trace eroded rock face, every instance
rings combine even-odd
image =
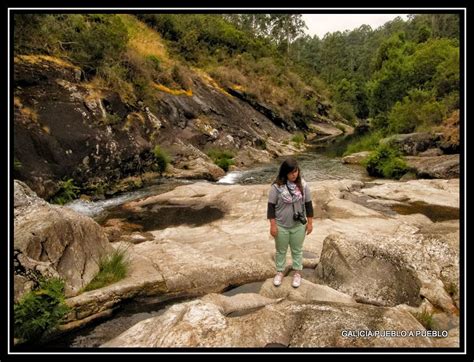
[[[381,144],[388,144],[399,149],[404,155],[410,155],[415,156],[431,148],[436,148],[441,140],[441,134],[437,134],[423,133],[419,133],[403,134],[399,134],[391,136],[380,141]]]
[[[60,189],[59,181],[65,177],[72,178],[84,193],[93,194],[104,190],[115,193],[115,185],[119,180],[146,172],[159,171],[154,153],[154,145],[160,145],[172,158],[169,172],[173,177],[202,178],[215,181],[225,173],[202,152],[210,147],[234,150],[236,166],[247,166],[263,160],[267,161],[283,153],[292,152],[292,147],[285,146],[282,142],[292,137],[283,124],[276,124],[252,105],[217,88],[196,73],[193,77],[192,95],[175,95],[160,91],[160,99],[150,111],[150,105],[126,103],[115,91],[96,88],[82,81],[77,75],[80,69],[57,58],[44,56],[16,56],[14,66],[14,89],[15,95],[14,122],[15,158],[19,166],[14,169],[15,178],[23,180],[41,197],[48,199]],[[291,132],[307,125],[297,117],[292,123]],[[266,148],[266,139],[271,140],[277,145]],[[189,147],[195,148],[190,155]],[[268,108],[270,117],[274,112]]]
[[[18,265],[15,266],[19,280],[28,274],[22,270],[34,270],[47,277],[52,276],[59,276],[65,280],[65,290],[67,296],[76,295],[82,287],[86,285],[99,270],[98,262],[101,257],[109,253],[112,249],[101,227],[90,218],[63,207],[50,205],[39,198],[23,183],[15,180],[14,187],[15,202],[14,235],[14,249],[17,256]],[[22,294],[23,290],[15,288],[16,299]]]
[[[364,244],[365,240],[358,243],[353,240],[347,241],[344,237],[330,236],[325,239],[320,261],[316,272],[321,281],[336,289],[353,296],[357,300],[362,300],[366,303],[389,306],[405,303],[411,305],[417,305],[421,304],[420,291],[421,283],[412,269],[396,256],[385,252],[374,244]]]
[[[405,183],[377,181],[373,183],[373,187],[364,188],[361,192],[366,195],[383,200],[390,200],[409,203],[421,202],[434,207],[439,206],[455,208],[459,208],[459,179],[451,179],[449,180],[412,180]]]
[[[419,178],[428,178],[451,179],[459,178],[460,172],[460,158],[459,154],[452,154],[454,155],[431,156],[424,157],[408,156],[405,158],[409,167],[412,168]]]
[[[369,156],[371,152],[369,151],[362,151],[364,152],[359,152],[351,154],[342,158],[342,162],[344,163],[351,164],[361,164],[362,161]]]
[[[369,331],[394,331],[398,333],[402,331],[412,331],[427,332],[412,315],[389,308],[378,307],[360,304],[350,305],[331,303],[320,304],[307,306],[299,313],[300,326],[291,337],[290,346],[299,347],[419,347],[434,347],[433,339],[425,336],[411,337],[391,337],[357,336],[357,333],[363,333]]]
[[[376,337],[358,338],[350,337],[347,332],[360,331],[396,331],[403,330],[424,331],[423,327],[408,313],[400,310],[363,305],[328,302],[322,302],[310,304],[276,300],[269,304],[266,299],[262,299],[261,308],[251,313],[229,317],[222,309],[222,302],[232,299],[235,306],[249,307],[247,300],[257,300],[258,296],[239,294],[230,298],[223,297],[215,298],[207,297],[194,301],[175,305],[162,315],[142,321],[112,340],[102,345],[104,347],[261,347],[278,345],[288,347],[378,347],[382,346],[399,347],[428,347],[433,345],[429,338],[423,337],[386,338]]]
[[[15,158],[22,164],[14,172],[15,178],[23,180],[42,198],[48,199],[58,191],[58,181],[65,177],[74,179],[75,183],[92,192],[100,185],[107,185],[133,173],[151,170],[155,161],[151,151],[150,136],[160,129],[141,112],[132,112],[115,92],[88,87],[75,77],[78,68],[52,57],[33,56],[19,56],[15,59],[14,70],[15,106],[14,129],[14,147]],[[129,112],[135,116],[128,117]]]
[[[418,232],[418,228],[403,226],[393,236],[366,234],[339,236],[329,236],[325,239],[319,265],[316,269],[317,274],[321,281],[334,288],[353,296],[356,300],[380,305],[393,306],[400,304],[418,306],[423,296],[448,313],[456,313],[457,309],[447,291],[449,285],[456,285],[456,281],[459,275],[459,266],[456,267],[459,256],[457,249],[450,246],[443,238],[429,237]],[[444,283],[439,276],[444,272]]]
[[[233,296],[229,297],[218,294],[212,293],[203,297],[201,301],[213,303],[218,306],[220,311],[224,315],[228,315],[234,312],[241,312],[258,308],[263,307],[266,305],[277,303],[283,300],[285,298],[268,298],[259,294],[254,293],[250,293],[240,294]]]

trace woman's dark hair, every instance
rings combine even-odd
[[[298,164],[297,160],[293,158],[287,158],[281,165],[279,169],[279,172],[277,177],[273,183],[275,183],[279,186],[286,184],[287,180],[287,176],[288,174],[296,169],[298,169],[298,176],[295,181],[296,186],[297,185],[301,192],[303,192],[302,181],[302,174]]]

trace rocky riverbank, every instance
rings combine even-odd
[[[70,287],[72,294],[66,301],[73,309],[61,331],[71,330],[108,315],[123,301],[142,296],[175,295],[206,296],[196,301],[176,305],[162,316],[142,322],[105,346],[264,346],[272,342],[291,346],[340,347],[352,345],[365,346],[457,346],[459,342],[459,179],[447,180],[418,180],[399,182],[379,180],[368,182],[346,180],[310,182],[315,210],[315,230],[305,241],[304,267],[313,270],[311,281],[307,278],[301,289],[282,288],[275,291],[270,281],[274,273],[274,243],[268,232],[268,223],[265,219],[268,185],[214,185],[203,182],[178,187],[171,192],[127,203],[121,207],[130,215],[152,216],[169,207],[180,207],[205,212],[210,209],[219,210],[214,220],[204,224],[196,223],[192,218],[165,229],[140,231],[140,224],[134,231],[121,226],[127,220],[120,220],[105,230],[99,227],[93,233],[76,235],[74,240],[103,240],[103,235],[115,235],[116,242],[106,244],[111,248],[127,248],[131,272],[122,281],[101,289],[73,296],[75,287]],[[449,331],[449,338],[346,339],[341,337],[341,329],[362,329],[423,330],[427,328]],[[211,293],[220,293],[232,286],[267,280],[256,296],[235,295],[231,301]],[[54,269],[57,265],[43,253],[32,253],[33,247],[26,247],[24,233],[15,233],[15,248],[37,263]],[[58,223],[52,221],[35,230],[35,238],[27,238],[29,245],[54,243],[55,238],[47,235],[65,233]],[[19,209],[15,222],[15,230],[26,229],[28,209]],[[15,181],[15,210],[31,192],[22,190]],[[415,317],[428,312],[434,322],[426,328]],[[436,218],[428,210],[449,210],[449,218]],[[242,316],[229,317],[227,308],[234,303],[230,310],[247,310]],[[56,268],[58,273],[70,283],[75,283],[64,269]],[[82,273],[81,286],[92,276]],[[66,263],[69,254],[65,252],[59,259]],[[258,333],[260,326],[266,326],[266,332]],[[166,335],[176,335],[173,343]],[[395,211],[397,207],[404,210],[403,215]]]
[[[151,174],[156,178],[164,171],[157,166],[156,145],[168,155],[171,163],[165,175],[178,178],[217,180],[226,173],[213,162],[207,153],[211,149],[232,151],[234,166],[245,167],[261,162],[267,162],[283,154],[291,154],[304,151],[304,144],[292,142],[295,131],[305,131],[308,139],[341,133],[337,128],[341,120],[328,119],[331,106],[321,101],[319,109],[321,114],[315,114],[315,119],[297,122],[285,120],[275,111],[255,100],[251,102],[222,90],[210,77],[198,72],[192,74],[192,92],[188,95],[157,90],[156,104],[130,103],[123,100],[117,92],[102,88],[81,78],[82,70],[62,59],[40,55],[19,55],[14,58],[14,178],[22,180],[42,198],[49,199],[61,190],[61,180],[70,179],[87,195],[98,196],[108,195],[141,187],[148,180],[142,175]]]

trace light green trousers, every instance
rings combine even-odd
[[[278,233],[275,239],[276,249],[275,261],[277,272],[283,272],[286,265],[286,257],[288,246],[289,244],[292,257],[292,268],[295,270],[302,270],[303,268],[302,264],[303,254],[303,245],[306,229],[306,225],[299,224],[291,228],[285,228],[277,225]]]

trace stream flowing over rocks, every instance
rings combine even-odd
[[[460,299],[459,270],[459,179],[417,180],[401,182],[383,180],[359,181],[343,180],[309,181],[315,212],[313,233],[307,236],[304,245],[304,278],[299,289],[291,288],[291,256],[287,253],[287,267],[282,285],[276,289],[271,282],[274,274],[274,241],[270,235],[266,212],[269,185],[231,185],[200,182],[176,187],[172,191],[127,202],[121,206],[122,218],[110,219],[101,227],[95,221],[72,210],[42,202],[22,183],[15,182],[15,252],[21,252],[32,265],[21,263],[24,269],[49,269],[64,277],[69,290],[75,290],[93,275],[83,266],[93,259],[72,254],[81,267],[77,269],[66,262],[72,250],[100,253],[113,248],[126,249],[130,267],[127,278],[109,286],[69,297],[66,303],[73,308],[59,332],[71,331],[111,315],[127,301],[164,296],[172,297],[187,296],[195,299],[174,304],[162,313],[142,320],[125,330],[111,330],[101,347],[269,347],[277,345],[295,347],[459,347],[459,317]],[[342,335],[348,330],[395,331],[419,331],[418,335],[391,338],[373,337],[356,338]],[[147,227],[149,220],[165,214],[167,210],[183,210],[184,217],[177,223],[159,228]],[[262,282],[250,292],[222,295],[229,289],[255,282]],[[424,326],[419,316],[430,312],[432,323]],[[446,331],[446,338],[435,338],[428,333]],[[62,220],[55,223],[50,210],[57,210]],[[70,276],[62,265],[69,265],[68,270],[79,273],[82,278]],[[31,221],[36,216],[42,220],[33,232]],[[97,249],[83,248],[88,242],[96,245]],[[67,245],[59,235],[70,235]],[[204,223],[193,217],[201,212]]]

